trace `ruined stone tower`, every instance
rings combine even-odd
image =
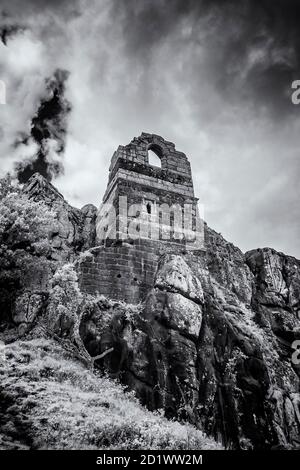
[[[191,231],[195,233],[197,200],[194,196],[193,184],[190,165],[185,154],[176,150],[174,144],[165,140],[160,136],[143,133],[139,138],[134,138],[131,143],[126,146],[119,146],[112,158],[109,174],[108,186],[103,200],[105,207],[101,214],[98,230],[98,238],[126,239],[135,238],[154,239],[162,241],[167,240],[178,243],[186,242],[187,233],[183,233],[184,225]],[[153,151],[158,157],[161,163],[160,167],[149,165],[148,150]],[[109,209],[110,204],[113,210],[113,215]],[[112,222],[116,216],[116,225]],[[100,230],[110,231],[105,234]],[[191,237],[192,240],[194,233],[190,233]]]
[[[197,198],[195,198],[190,164],[185,154],[176,150],[174,144],[157,135],[142,133],[140,137],[133,139],[127,146],[119,146],[111,161],[108,185],[98,214],[97,229],[97,246],[91,251],[91,255],[81,263],[81,288],[85,291],[92,293],[98,292],[107,296],[133,303],[143,300],[147,292],[152,286],[159,258],[164,252],[180,252],[188,250],[198,251],[203,247],[200,218],[197,212]],[[154,166],[149,163],[149,150],[153,151],[159,159],[160,166]]]

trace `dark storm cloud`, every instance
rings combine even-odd
[[[3,44],[7,46],[8,40],[9,38],[13,37],[20,32],[24,31],[22,30],[24,29],[20,26],[15,24],[9,25],[2,24],[4,25],[0,26],[0,38],[3,43]]]
[[[36,108],[36,112],[31,121],[30,134],[19,133],[14,146],[20,153],[21,160],[15,164],[19,182],[25,182],[33,173],[38,172],[50,180],[63,172],[62,157],[65,145],[67,119],[70,109],[70,104],[65,97],[65,85],[68,75],[66,71],[57,69],[51,78],[45,79],[45,88],[44,93],[38,89],[36,99],[41,101]],[[55,22],[51,20],[52,14],[64,21],[78,15],[77,6],[78,2],[70,2],[58,0],[43,1],[35,0],[26,1],[16,0],[3,0],[0,7],[0,37],[4,45],[13,48],[13,40],[19,36],[22,42],[33,40],[37,45],[39,40],[45,43],[52,37],[60,33],[55,27]],[[45,73],[41,64],[40,74]],[[30,149],[37,149],[36,153],[31,153]]]
[[[192,50],[197,47],[206,47],[210,58],[206,63],[207,73],[214,84],[216,92],[220,93],[233,104],[235,100],[244,100],[249,105],[270,113],[275,120],[297,111],[291,102],[291,82],[300,77],[300,37],[299,33],[300,15],[300,2],[296,0],[227,0],[226,2],[218,0],[157,0],[145,1],[131,0],[124,2],[116,0],[112,4],[111,17],[122,24],[124,38],[128,53],[146,63],[151,60],[163,44],[180,38],[180,46],[185,48],[191,62],[186,74],[186,80],[194,81],[198,74],[197,70],[201,65],[194,59]],[[191,100],[195,103],[195,87],[191,86]],[[176,54],[172,59],[176,61]]]
[[[46,95],[42,100],[36,114],[32,119],[31,132],[30,136],[23,137],[20,143],[26,146],[30,138],[38,147],[38,151],[30,160],[26,160],[16,164],[16,168],[19,181],[23,184],[37,171],[49,180],[63,172],[63,167],[62,160],[54,159],[52,156],[61,157],[65,147],[65,143],[67,123],[67,118],[71,108],[70,104],[65,98],[65,83],[68,77],[68,72],[61,70],[57,70],[52,78],[46,81]]]

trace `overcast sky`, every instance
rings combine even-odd
[[[191,162],[196,194],[205,207],[205,217],[209,225],[244,251],[258,247],[269,246],[300,258],[299,173],[300,107],[291,103],[291,82],[300,78],[300,2],[296,0],[237,0],[233,1],[175,0],[120,0],[76,1],[0,0],[0,32],[3,40],[0,44],[0,78],[7,84],[7,105],[0,105],[0,152],[2,173],[13,169],[16,163],[33,157],[37,153],[36,142],[29,138],[21,145],[13,145],[22,136],[30,135],[31,121],[45,96],[45,81],[59,68],[69,72],[65,85],[65,96],[72,108],[67,118],[67,132],[64,152],[56,153],[55,145],[47,158],[60,160],[64,170],[53,182],[70,203],[78,207],[90,202],[99,205],[106,187],[111,156],[119,144],[125,145],[143,131],[158,134],[175,143],[177,149],[186,153]]]

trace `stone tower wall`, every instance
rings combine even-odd
[[[98,293],[113,298],[123,300],[130,303],[137,303],[145,298],[146,293],[151,289],[160,256],[167,252],[186,252],[186,239],[178,234],[174,228],[175,215],[170,211],[170,226],[162,224],[158,208],[162,203],[170,207],[175,205],[181,209],[186,204],[190,204],[194,226],[197,215],[197,199],[195,199],[190,165],[185,154],[176,150],[174,145],[158,136],[144,133],[138,138],[134,138],[131,143],[126,146],[120,146],[114,154],[110,165],[108,186],[103,199],[103,204],[98,216],[98,224],[103,230],[97,241],[98,246],[91,250],[90,256],[81,262],[80,269],[80,284],[83,291],[93,294]],[[154,213],[157,209],[157,228],[167,234],[166,238],[153,239],[151,230],[140,234],[139,238],[130,239],[128,235],[128,227],[136,218],[126,212],[126,222],[119,208],[119,197],[126,197],[127,208],[134,204],[151,204],[150,215],[145,214],[146,225],[154,217]],[[161,161],[161,168],[149,165],[148,156],[148,149],[153,149]],[[113,225],[113,217],[117,219]]]
[[[96,247],[91,250],[89,255],[81,262],[80,269],[80,287],[83,292],[94,294],[102,294],[110,298],[118,300],[123,300],[128,303],[136,304],[145,299],[147,292],[153,287],[154,279],[160,257],[165,253],[180,253],[185,249],[179,244],[157,242],[149,240],[137,240],[132,243],[123,242],[117,242],[114,244]]]

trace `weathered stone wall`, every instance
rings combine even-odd
[[[90,250],[90,254],[81,262],[80,266],[81,278],[80,287],[83,292],[94,294],[103,294],[113,299],[121,299],[129,303],[138,303],[144,296],[148,288],[152,285],[158,257],[155,248],[145,244],[141,241],[133,244],[118,242],[109,246],[101,246]]]
[[[130,180],[119,180],[108,200],[113,205],[116,216],[116,229],[118,233],[117,238],[124,237],[124,227],[128,233],[129,224],[136,219],[136,214],[131,214],[129,209],[134,205],[138,206],[144,202],[144,211],[146,211],[146,205],[151,203],[151,216],[146,214],[145,223],[151,222],[152,228],[155,228],[153,224],[159,225],[161,230],[164,230],[164,240],[168,239],[177,238],[180,240],[184,233],[178,238],[178,230],[180,227],[175,228],[174,220],[177,220],[177,216],[181,217],[181,228],[183,232],[184,215],[185,204],[190,204],[191,208],[191,226],[194,232],[196,232],[197,199],[193,197],[188,198],[179,191],[170,191],[162,186],[146,184],[142,176],[137,175]],[[120,211],[119,202],[122,197],[127,197],[126,204],[126,213],[127,219],[124,223],[124,214]],[[100,220],[100,224],[107,224],[110,229],[112,229],[113,219],[109,213],[106,221]],[[169,214],[170,218],[169,222],[163,220],[163,217],[168,215],[167,210],[161,211],[163,205],[170,209]],[[196,233],[190,234],[196,237]],[[109,239],[110,235],[108,232],[107,236]],[[176,215],[174,213],[175,209]]]

